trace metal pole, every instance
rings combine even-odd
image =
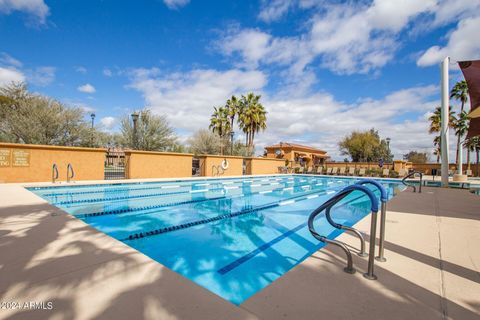
[[[380,228],[379,250],[379,254],[375,259],[380,262],[384,262],[387,260],[384,256],[384,244],[385,236],[386,216],[386,202],[382,200],[381,205]]]
[[[446,57],[441,64],[441,183],[442,187],[448,187],[448,181],[449,159],[448,155],[449,149],[449,143],[448,139],[449,135],[449,57]]]
[[[233,144],[234,132],[232,131],[230,132],[231,140],[231,151],[230,155],[233,155]]]
[[[458,156],[457,173],[460,175],[462,175],[463,171],[463,148],[462,143],[460,143],[458,152]]]
[[[374,273],[374,262],[376,238],[376,232],[377,216],[377,212],[372,212],[371,215],[371,220],[370,239],[369,256],[368,265],[368,269],[367,273],[363,273],[364,277],[370,280],[375,280],[378,278],[377,277]]]

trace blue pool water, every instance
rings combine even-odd
[[[351,178],[343,178],[297,175],[280,175],[278,176],[248,177],[224,179],[204,179],[176,181],[49,187],[33,187],[28,189],[49,202],[97,229],[121,241],[234,304],[239,304],[274,281],[323,246],[324,244],[312,237],[307,228],[307,220],[310,213],[344,187],[357,181]],[[337,205],[332,212],[333,219],[350,227],[369,213],[369,199],[361,193],[354,192]],[[315,221],[318,232],[332,239],[342,233],[329,225],[322,215]],[[403,187],[396,181],[382,180],[382,184],[386,187],[390,198]],[[378,192],[372,187],[378,197]]]

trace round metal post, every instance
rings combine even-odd
[[[387,260],[384,256],[384,244],[385,236],[386,216],[386,202],[382,201],[381,206],[380,227],[379,251],[379,254],[375,259],[380,262],[384,262]]]
[[[370,239],[369,256],[368,265],[368,269],[367,273],[364,273],[364,277],[370,280],[375,280],[378,278],[377,277],[374,273],[374,257],[375,253],[376,235],[377,213],[376,211],[372,211],[371,216],[371,222]]]

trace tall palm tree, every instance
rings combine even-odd
[[[266,111],[262,104],[259,101],[261,97],[260,95],[256,95],[252,93],[248,93],[245,97],[243,94],[240,102],[239,125],[240,129],[245,133],[246,137],[246,146],[250,153],[254,150],[252,150],[254,144],[255,134],[266,129]]]
[[[476,162],[477,176],[480,176],[480,136],[470,137],[465,143],[467,148],[467,149],[468,154],[471,150],[472,151],[476,153]],[[470,159],[466,160],[469,161],[469,160]]]
[[[429,118],[430,123],[429,132],[431,134],[440,132],[441,128],[441,107],[436,107],[434,112]],[[439,162],[441,151],[441,135],[434,137],[434,153],[437,157],[437,163]],[[453,129],[455,128],[456,118],[451,106],[449,108],[449,127]]]
[[[239,99],[235,96],[233,94],[231,98],[227,100],[225,107],[227,110],[228,116],[230,120],[230,128],[233,130],[235,117],[239,114],[240,108]]]
[[[222,107],[216,108],[218,107],[214,107],[214,111],[212,115],[211,114],[209,129],[213,131],[212,132],[216,133],[222,138],[231,131],[230,122],[228,118],[228,111],[226,108]],[[223,153],[223,145],[222,143],[221,150],[222,155]]]
[[[468,89],[467,82],[464,80],[457,82],[452,89],[450,93],[450,98],[453,99],[457,100],[461,102],[461,106],[460,115],[464,112],[464,107],[466,103],[468,100]],[[458,166],[458,164],[459,156],[461,144],[461,140],[464,134],[466,134],[466,130],[462,135],[456,133],[457,137],[457,143],[456,162]],[[467,120],[467,126],[468,124],[468,118]]]

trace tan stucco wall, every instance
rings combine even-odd
[[[232,176],[243,175],[243,157],[226,156],[208,155],[203,156],[199,156],[201,163],[201,172],[202,176],[212,176],[217,171],[212,171],[212,167],[221,165],[222,161],[226,158],[229,163],[229,166],[227,170],[224,171],[223,176]]]
[[[193,154],[158,152],[136,151],[127,151],[125,152],[127,159],[127,175],[129,179],[148,178],[164,178],[187,177],[192,177],[192,164]]]
[[[11,151],[18,150],[24,150],[29,152],[29,166],[14,166],[10,158],[10,166],[0,166],[0,182],[46,182],[51,181],[52,175],[52,166],[55,162],[58,166],[59,176],[58,181],[66,181],[67,177],[67,167],[68,163],[72,164],[75,174],[73,181],[78,180],[104,180],[104,173],[105,149],[66,147],[39,145],[0,143],[0,150],[6,149]]]
[[[283,166],[285,166],[285,160],[283,159],[261,158],[252,158],[251,161],[250,168],[250,172],[247,172],[247,174],[251,174],[255,175],[262,174],[273,174],[278,173],[278,167]]]

